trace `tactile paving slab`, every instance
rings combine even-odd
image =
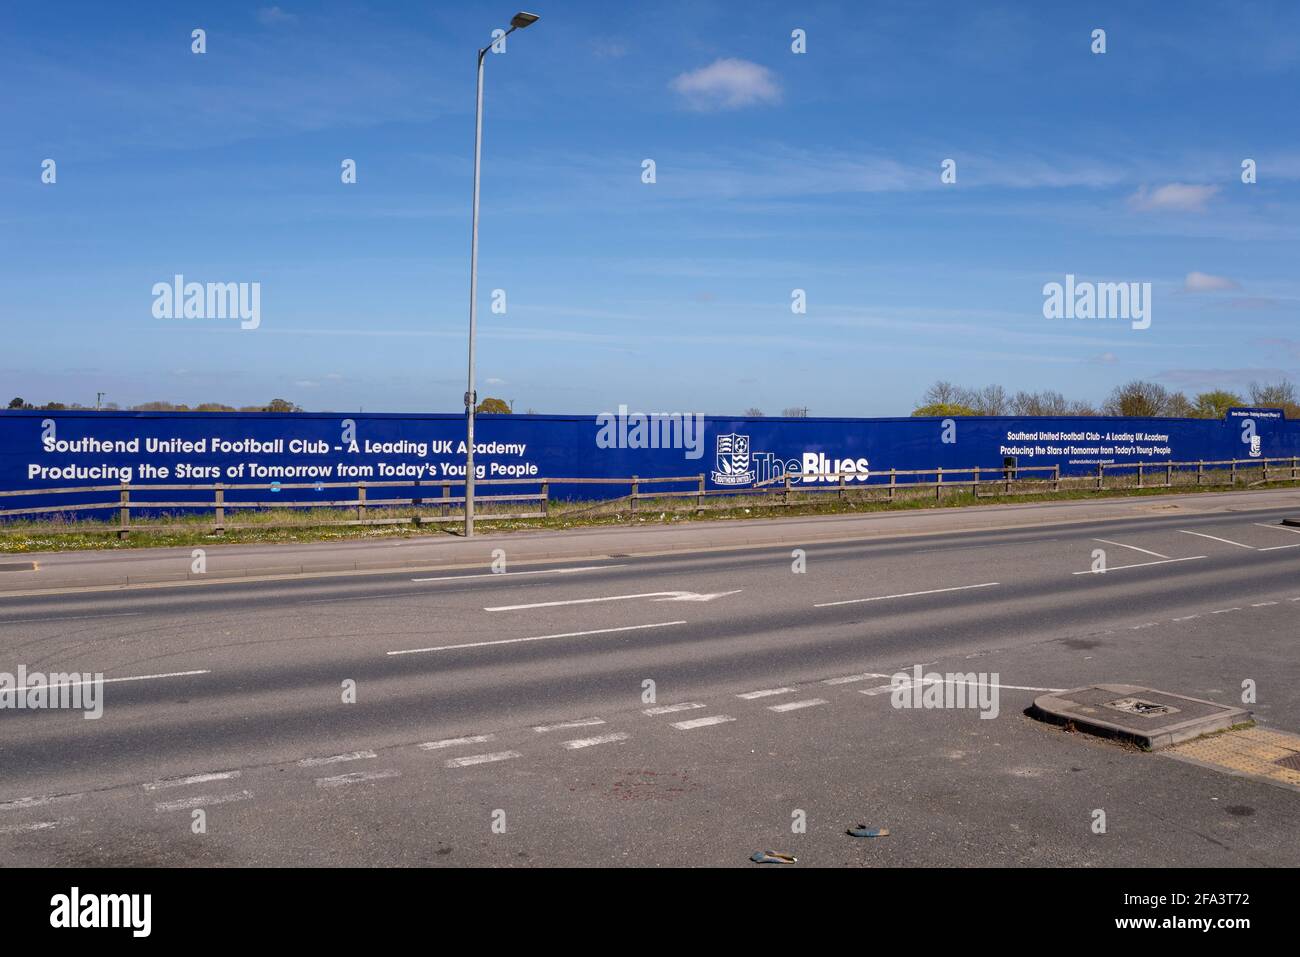
[[[1300,790],[1300,736],[1256,727],[1190,741],[1174,746],[1166,753],[1170,756],[1231,773],[1258,778]]]
[[[1152,750],[1164,748],[1248,721],[1251,713],[1242,708],[1138,686],[1119,684],[1099,684],[1071,690],[1042,695],[1035,699],[1032,711],[1036,717],[1062,724],[1072,724],[1080,730],[1101,735],[1131,740]]]

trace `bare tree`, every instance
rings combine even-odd
[[[1164,415],[1172,398],[1168,390],[1156,383],[1140,380],[1133,380],[1114,389],[1103,404],[1103,411],[1109,415],[1139,417],[1155,417]]]
[[[809,413],[807,407],[789,407],[782,410],[781,416],[786,417],[803,418],[808,417]]]
[[[745,417],[764,417],[764,412],[760,409],[751,407],[745,410],[741,415]]]

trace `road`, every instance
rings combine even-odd
[[[756,849],[784,850],[810,865],[1298,865],[1300,792],[1044,726],[1022,713],[1038,692],[1118,681],[1238,704],[1244,680],[1258,684],[1254,715],[1264,726],[1300,731],[1300,530],[1279,524],[1296,509],[1242,497],[1232,511],[1144,516],[1007,529],[542,564],[507,560],[505,572],[468,568],[0,597],[0,671],[104,673],[104,717],[87,721],[79,711],[0,710],[0,861],[7,865],[538,865],[743,865]],[[996,674],[1000,709],[991,720],[970,709],[906,709],[891,704],[890,676],[921,663],[927,672]],[[843,832],[859,822],[891,829],[890,837],[860,840]],[[1097,809],[1106,812],[1105,834],[1092,829]]]

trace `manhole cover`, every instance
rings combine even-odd
[[[1162,704],[1131,697],[1127,697],[1108,702],[1104,706],[1131,714],[1150,716],[1178,713],[1180,709],[1167,704]]]
[[[1281,767],[1293,770],[1300,771],[1300,753],[1295,753],[1276,760],[1273,763]]]

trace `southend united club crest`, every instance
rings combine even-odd
[[[750,484],[754,482],[756,475],[751,466],[750,436],[732,433],[716,436],[716,470],[711,473],[714,484],[731,486]]]

